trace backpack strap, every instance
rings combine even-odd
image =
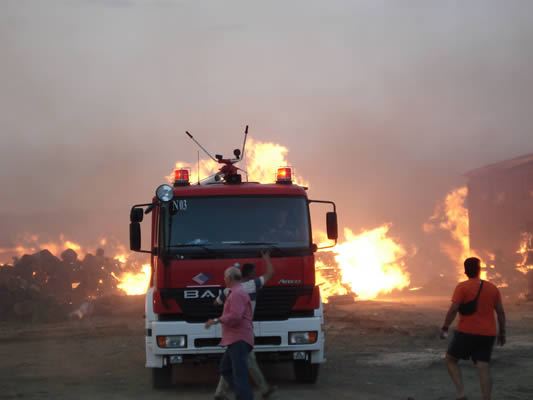
[[[479,289],[477,293],[476,298],[475,297],[474,301],[477,302],[480,296],[480,295],[484,282],[485,281],[481,280]]]

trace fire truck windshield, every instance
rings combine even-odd
[[[202,198],[198,197],[176,198],[171,206],[169,247],[176,247],[197,246],[195,247],[247,246],[272,244],[278,247],[295,248],[310,247],[310,235],[308,205],[306,199],[302,197],[251,197],[216,197]]]

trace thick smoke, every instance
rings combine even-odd
[[[298,171],[311,182],[313,197],[337,200],[342,225],[355,229],[393,222],[395,233],[418,248],[421,260],[435,257],[431,241],[420,229],[436,203],[453,186],[464,183],[463,172],[480,165],[533,151],[531,140],[533,85],[530,75],[533,58],[533,5],[529,2],[470,2],[410,1],[408,6],[393,1],[263,2],[127,1],[5,1],[0,4],[0,51],[3,59],[0,74],[0,187],[0,245],[7,245],[23,232],[56,235],[62,232],[82,243],[102,234],[126,240],[128,208],[134,202],[146,202],[176,160],[196,160],[196,150],[182,132],[187,128],[213,151],[227,154],[240,144],[242,127],[250,123],[253,138],[285,144]]]

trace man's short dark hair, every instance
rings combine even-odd
[[[243,279],[245,279],[253,275],[255,271],[255,264],[251,263],[245,263],[241,268],[241,272]]]
[[[464,262],[465,274],[470,278],[475,278],[479,276],[481,267],[480,261],[481,260],[475,257],[469,257],[471,258],[467,258]]]

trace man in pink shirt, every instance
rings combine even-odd
[[[253,314],[251,301],[249,295],[245,292],[241,286],[241,281],[242,277],[239,268],[231,267],[225,271],[224,276],[226,287],[231,290],[225,302],[222,317],[208,320],[205,325],[206,329],[218,323],[222,324],[222,339],[219,345],[227,347],[220,364],[220,372],[234,391],[238,400],[253,400],[253,392],[250,386],[248,378],[248,367],[247,362],[250,351],[253,349],[254,342],[253,323]]]

